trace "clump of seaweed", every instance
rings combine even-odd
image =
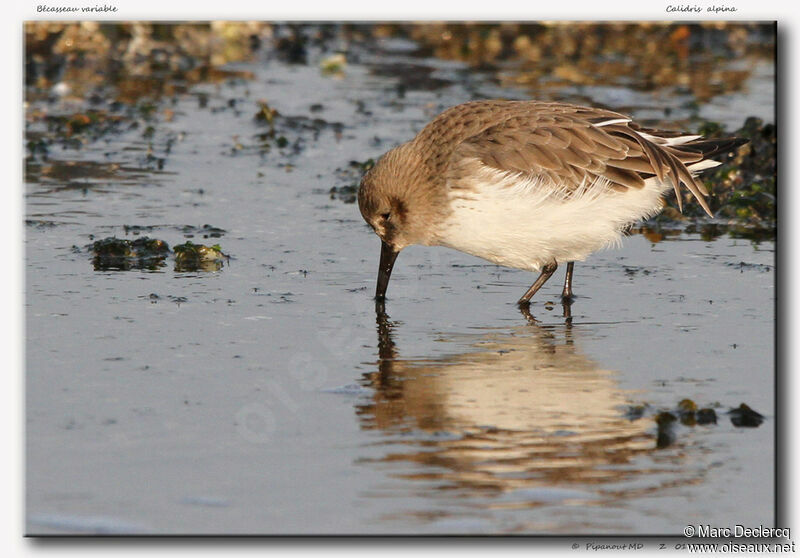
[[[667,410],[661,410],[651,415],[656,425],[656,447],[660,449],[665,448],[673,444],[677,438],[675,429],[678,424],[689,427],[694,427],[700,425],[717,425],[717,413],[711,406],[700,408],[692,399],[684,398],[677,405],[675,409]],[[727,413],[735,427],[757,427],[763,422],[764,417],[743,403],[739,407],[732,409]],[[630,405],[624,411],[624,415],[631,421],[638,420],[650,413],[651,408],[648,403],[636,405]],[[719,407],[718,402],[713,405]]]
[[[258,104],[258,109],[254,116],[254,120],[258,123],[266,124],[273,130],[275,118],[279,114],[277,110],[269,105],[269,103],[265,100],[260,100],[256,103]]]
[[[117,270],[125,271],[135,269],[155,270],[166,265],[165,260],[169,252],[169,247],[167,243],[161,240],[142,237],[132,241],[125,239],[119,239],[115,237],[109,237],[95,242],[91,245],[94,269],[98,271]]]
[[[677,408],[677,412],[679,416],[681,424],[688,426],[694,426],[698,424],[702,425],[707,424],[717,424],[716,413],[713,408],[698,408],[697,404],[692,400],[687,398],[680,401]]]
[[[676,409],[669,411],[661,411],[655,416],[655,420],[657,427],[656,448],[664,448],[672,444],[676,438],[676,434],[674,430],[675,425],[679,422],[685,426],[693,427],[697,425],[701,425],[716,424],[716,412],[711,407],[703,408],[698,408],[698,406],[692,399],[686,398],[678,403]]]
[[[757,427],[764,421],[764,416],[754,410],[744,403],[742,403],[736,408],[732,409],[727,413],[730,417],[732,424],[737,427]]]
[[[230,258],[222,252],[219,244],[208,246],[197,244],[187,241],[186,243],[174,246],[175,258],[175,271],[181,272],[200,271],[217,271],[221,269],[224,263]]]
[[[320,63],[320,69],[324,75],[339,77],[343,76],[346,63],[346,56],[342,53],[337,53],[323,59]]]
[[[164,241],[144,236],[133,241],[112,237],[96,241],[89,246],[92,252],[94,269],[98,271],[116,270],[123,271],[138,269],[156,270],[166,265],[165,261],[170,252],[169,245]],[[223,253],[219,244],[208,246],[187,242],[173,247],[175,259],[175,271],[181,272],[192,271],[219,271],[225,261],[229,260],[229,256]]]
[[[740,147],[734,158],[706,175],[705,182],[712,190],[720,205],[719,215],[764,228],[774,228],[776,220],[776,158],[777,146],[776,127],[771,124],[765,124],[759,118],[751,117],[745,121],[744,126],[731,134],[749,140],[748,144]],[[708,137],[721,137],[726,133],[721,129],[712,133]]]

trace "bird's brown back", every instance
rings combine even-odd
[[[631,122],[629,117],[609,110],[558,103],[534,101],[503,101],[493,100],[467,103],[446,110],[425,127],[412,142],[423,161],[432,182],[447,181],[458,184],[459,173],[474,172],[476,162],[498,171],[548,179],[543,182],[568,192],[588,186],[603,178],[612,189],[642,188],[649,177],[671,181],[677,193],[681,182],[690,190],[710,215],[704,196],[707,192],[703,184],[693,177],[686,165],[702,161],[708,152],[720,150],[719,141],[713,147],[708,140],[697,140],[674,146],[668,145],[668,140],[684,134],[643,129]]]

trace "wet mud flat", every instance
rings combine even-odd
[[[739,221],[654,221],[632,231],[621,248],[596,254],[575,268],[576,300],[567,319],[559,301],[561,272],[538,295],[527,317],[512,304],[534,278],[445,249],[410,248],[399,258],[384,315],[375,315],[372,299],[379,244],[349,196],[370,159],[411,136],[442,108],[477,97],[536,97],[523,79],[510,80],[440,53],[420,36],[378,38],[375,49],[351,47],[343,64],[336,39],[294,41],[291,28],[283,28],[250,59],[227,63],[221,80],[189,83],[157,97],[114,104],[112,97],[31,99],[26,193],[26,420],[28,533],[357,533],[678,534],[687,523],[774,525],[774,237],[764,225],[761,191],[750,190]],[[722,110],[731,130],[745,125],[740,106],[764,106],[770,71],[759,61],[736,91],[643,94],[629,84],[553,85],[536,93],[574,102],[608,103],[609,86],[634,117],[674,100],[673,94],[700,99],[696,111]],[[132,243],[145,237],[166,243],[169,250],[142,266],[125,251],[124,265],[97,267],[95,244],[111,238]],[[176,267],[176,246],[217,246],[227,258],[213,269]],[[674,119],[691,119],[690,105]]]

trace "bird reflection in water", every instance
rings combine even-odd
[[[532,508],[551,501],[554,489],[568,500],[570,494],[578,499],[572,503],[595,505],[637,495],[641,496],[675,483],[676,455],[656,452],[655,425],[651,419],[631,420],[624,415],[632,397],[617,385],[615,372],[601,369],[581,352],[571,317],[556,326],[543,326],[523,309],[529,324],[470,336],[451,336],[447,341],[470,347],[463,352],[425,359],[403,359],[394,340],[394,330],[400,326],[380,311],[377,318],[379,360],[375,371],[365,374],[363,383],[375,390],[369,401],[356,407],[362,428],[383,432],[381,443],[389,449],[381,456],[360,461],[389,465],[389,477],[405,483],[405,489],[436,497],[451,496],[492,508]],[[374,496],[388,495],[375,488]],[[645,453],[649,459],[637,459]]]

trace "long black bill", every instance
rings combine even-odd
[[[376,304],[383,303],[394,263],[399,252],[394,250],[390,245],[382,241],[381,251],[375,298]]]

